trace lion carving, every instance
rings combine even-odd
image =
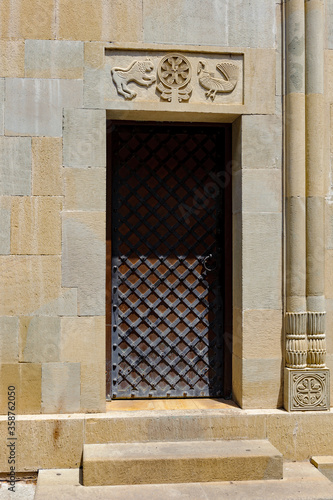
[[[142,62],[138,61],[134,61],[128,68],[122,68],[116,67],[111,70],[112,79],[116,87],[118,94],[122,96],[126,99],[130,100],[136,97],[137,93],[130,89],[127,85],[131,82],[134,82],[139,85],[148,87],[153,84],[156,80],[156,76],[148,74],[154,70],[154,65],[151,60],[147,59]]]

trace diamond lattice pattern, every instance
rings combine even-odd
[[[220,396],[222,385],[222,302],[220,265],[212,273],[204,269],[203,260],[209,254],[213,254],[218,264],[223,257],[219,238],[220,212],[222,191],[212,179],[217,178],[222,160],[217,145],[222,142],[218,132],[196,127],[190,130],[177,127],[119,126],[113,134],[117,154],[113,154],[113,229],[112,252],[113,280],[112,344],[113,348],[112,375],[113,397],[121,398],[140,397],[185,397]]]

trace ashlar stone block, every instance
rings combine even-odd
[[[16,398],[16,408],[15,410],[17,414],[29,414],[40,413],[41,409],[41,365],[33,363],[9,363],[0,365],[0,378],[1,382],[0,391],[0,414],[7,414],[8,410],[8,386],[15,386]]]
[[[70,316],[77,315],[77,288],[61,288],[58,297],[45,303],[38,309],[35,312],[36,315],[49,316]]]
[[[20,317],[20,360],[24,362],[41,363],[59,361],[60,341],[60,317],[51,317],[35,316],[33,317]]]
[[[253,48],[246,50],[245,72],[244,81],[244,97],[247,113],[255,115],[258,114],[274,114],[276,111],[276,49],[263,49]],[[280,127],[282,131],[282,125]]]
[[[34,315],[35,311],[57,299],[61,294],[61,260],[59,256],[0,256],[0,315],[8,316],[25,315]]]
[[[248,47],[271,48],[275,47],[275,3],[264,0],[251,0],[245,3],[241,0],[227,0],[223,2],[210,3],[208,9],[206,3],[199,0],[187,0],[180,2],[166,1],[162,3],[157,0],[144,0],[143,4],[144,34],[144,42],[151,42],[205,45],[217,45],[227,47]],[[229,26],[226,30],[226,22]]]
[[[50,79],[28,79],[7,79],[6,84],[5,119],[5,130],[7,135],[19,135],[61,137],[62,133],[62,109],[69,107],[81,107],[83,100],[83,85],[82,80]]]
[[[281,168],[282,156],[282,122],[281,117],[273,115],[246,115],[242,117],[242,162],[243,168]]]
[[[73,41],[51,40],[26,40],[25,45],[25,76],[29,78],[57,78],[78,79],[83,78],[83,42]]]
[[[31,195],[31,138],[11,137],[0,137],[0,195]]]
[[[64,168],[64,190],[65,194],[64,205],[64,210],[104,211],[106,206],[106,168],[91,168],[87,169],[71,168]]]
[[[5,82],[4,78],[0,78],[0,136],[4,134],[4,108],[5,90]]]
[[[65,212],[63,215],[63,238],[62,242],[63,248],[62,253],[63,257],[62,262],[62,285],[66,287],[77,287],[78,291],[78,313],[82,316],[105,316],[105,212]]]
[[[19,320],[17,317],[3,316],[0,319],[0,363],[12,363],[18,361],[19,349]]]
[[[326,19],[327,32],[328,40],[328,47],[329,49],[333,49],[333,1],[331,0],[327,0]]]
[[[62,181],[62,138],[37,137],[32,137],[32,194],[37,196],[40,195],[58,196],[63,194]]]
[[[69,362],[81,362],[81,411],[105,411],[105,317],[69,317],[61,319],[61,360]]]
[[[17,78],[24,77],[24,40],[0,40],[0,77],[8,77]]]
[[[42,366],[42,413],[68,413],[80,411],[80,363],[44,363]]]
[[[30,39],[34,38],[41,39],[51,39],[54,37],[55,23],[55,17],[54,13],[55,5],[55,0],[31,0],[27,2],[23,0],[2,0],[0,4],[0,37],[3,39]]]
[[[266,359],[259,358],[255,359],[242,359],[242,374],[243,378],[242,399],[242,408],[280,408],[283,404],[283,365],[282,356],[278,358]]]
[[[19,444],[17,456],[17,472],[37,471],[41,469],[55,469],[58,467],[66,469],[80,467],[80,463],[82,455],[82,448],[84,440],[84,426],[85,416],[81,414],[74,415],[17,415],[17,427],[16,431]],[[8,434],[8,425],[7,417],[0,418],[0,471],[8,471],[8,456],[6,446],[5,446]],[[26,500],[27,496],[21,497],[16,491],[15,498],[22,500]],[[54,490],[48,498],[54,498]]]
[[[303,370],[296,370],[285,367],[284,374],[285,387],[284,392],[284,406],[287,411],[303,411],[307,410],[316,411],[330,410],[330,374],[328,369],[312,369],[308,368]]]
[[[12,254],[21,254],[25,255],[36,254],[48,255],[55,254],[61,254],[61,218],[60,214],[62,207],[62,197],[15,197],[12,202],[11,241],[11,248]]]
[[[115,40],[120,41],[142,41],[142,0],[114,0],[111,2],[107,0],[59,0],[58,7],[59,19],[58,38],[68,40],[105,41]]]
[[[104,110],[72,109],[64,110],[63,150],[63,164],[67,167],[106,167],[106,116]]]
[[[275,48],[275,18],[276,14],[275,7],[275,2],[268,2],[265,0],[250,0],[246,2],[242,0],[228,0],[228,15],[227,19],[228,27],[228,45],[234,47],[270,48]]]
[[[228,14],[229,2],[216,2],[211,4],[209,10],[205,3],[200,0],[187,0],[180,2],[166,1],[162,3],[158,0],[144,0],[143,5],[143,23],[144,43],[151,42],[182,44],[211,45],[228,46],[228,31],[220,28],[225,25]]]
[[[0,198],[0,255],[6,255],[10,254],[10,234],[11,226],[10,228],[11,216],[11,197],[5,196]]]
[[[282,226],[282,214],[278,213],[243,213],[243,230],[242,253],[243,264],[242,273],[242,305],[244,309],[270,309],[281,310],[281,294],[280,290],[282,271],[282,264],[281,260],[282,252],[281,236]]]

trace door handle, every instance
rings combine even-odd
[[[207,271],[211,272],[216,270],[217,268],[217,262],[215,258],[214,260],[213,254],[210,254],[206,256],[203,261],[203,265],[206,271]]]

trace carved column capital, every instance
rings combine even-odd
[[[326,337],[325,333],[326,325],[326,312],[308,312],[307,334],[308,344],[308,348],[307,363],[308,367],[315,368],[321,368],[325,367],[326,353]]]
[[[285,319],[286,321],[286,366],[289,368],[301,369],[307,367],[307,342],[306,338],[307,322],[307,312],[288,312]]]

